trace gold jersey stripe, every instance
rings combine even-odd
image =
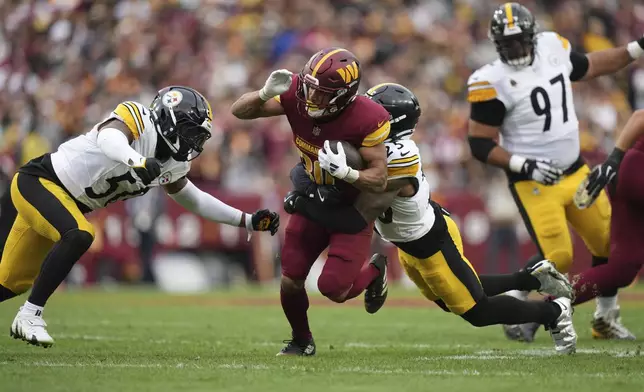
[[[415,177],[420,169],[420,165],[417,161],[415,164],[403,167],[388,167],[387,172],[389,178],[394,178],[394,177],[398,178],[403,177]]]
[[[508,28],[514,28],[515,24],[513,16],[512,7],[512,3],[505,3],[504,8],[505,6],[505,10],[506,16],[508,20]]]
[[[492,100],[497,98],[497,94],[496,90],[492,87],[488,88],[471,90],[468,91],[467,101],[471,103],[476,102],[483,102]]]
[[[389,162],[390,165],[394,164],[400,164],[409,163],[419,159],[419,156],[417,154],[410,157],[394,159]]]
[[[145,127],[141,113],[141,112],[138,106],[133,102],[129,101],[124,103],[126,104],[126,105],[132,108],[136,116],[136,118],[138,122],[140,133],[143,133]]]
[[[391,125],[389,121],[387,120],[376,130],[370,134],[366,136],[363,141],[362,145],[366,147],[372,147],[382,143],[386,140],[389,135]]]
[[[560,40],[564,49],[568,50],[570,47],[570,41],[558,34],[557,35],[558,39]]]
[[[477,82],[469,84],[468,87],[470,88],[483,86],[487,86],[491,85],[490,82],[486,81],[479,81],[481,82]]]
[[[318,62],[313,69],[311,76],[315,77],[320,68],[325,61],[330,57],[335,54],[339,52],[346,51],[346,49],[345,49],[339,48],[341,49],[336,49],[331,51],[322,57]]]
[[[136,116],[132,111],[129,106],[122,103],[115,108],[114,112],[126,125],[131,132],[135,141],[139,138],[141,133],[138,127]]]

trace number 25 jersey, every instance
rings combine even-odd
[[[498,60],[475,71],[468,80],[468,101],[472,103],[489,101],[497,99],[505,105],[505,114],[501,128],[501,146],[511,153],[530,158],[543,158],[553,160],[558,168],[564,169],[573,164],[579,156],[580,150],[578,127],[578,121],[574,108],[570,76],[573,66],[570,60],[571,47],[569,41],[553,32],[541,32],[535,39],[534,61],[531,65],[523,67],[512,67]]]
[[[154,157],[157,145],[158,137],[149,109],[138,103],[129,101],[120,104],[105,120],[93,127],[91,131],[70,140],[60,145],[57,151],[51,154],[51,163],[58,179],[77,201],[94,210],[116,201],[123,200],[144,194],[152,187],[169,184],[183,177],[189,172],[190,166],[189,162],[179,162],[172,159],[162,163],[161,174],[146,187],[130,167],[107,157],[101,150],[97,144],[98,129],[105,121],[115,118],[125,123],[135,137],[131,147],[144,157]]]

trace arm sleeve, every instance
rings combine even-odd
[[[296,202],[295,207],[297,212],[314,221],[320,224],[331,231],[349,234],[356,234],[362,231],[367,225],[366,221],[354,206],[335,206],[332,208],[326,208],[303,197],[299,197]]]
[[[218,199],[196,187],[192,182],[187,181],[187,184],[178,193],[168,194],[171,198],[188,210],[209,220],[233,226],[239,226],[244,213],[237,209],[224,203]],[[246,228],[250,233],[252,230],[252,216],[246,213]]]
[[[121,162],[129,166],[140,164],[145,158],[131,147],[125,134],[116,128],[108,128],[110,127],[99,130],[96,142],[97,145],[106,156],[114,161]]]
[[[572,51],[570,54],[570,61],[572,65],[572,70],[569,76],[570,80],[574,82],[582,79],[586,74],[588,70],[589,66],[589,61],[586,55],[581,53]]]
[[[498,98],[481,102],[472,102],[471,105],[470,119],[479,123],[491,126],[497,127],[502,125],[506,112],[505,106]]]

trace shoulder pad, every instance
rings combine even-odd
[[[470,76],[467,83],[467,98],[468,102],[484,102],[498,98],[499,93],[498,88],[498,83],[503,77],[503,70],[499,66],[500,62],[495,62],[482,67],[481,67]]]
[[[125,123],[131,132],[135,140],[139,138],[144,132],[146,125],[146,121],[149,116],[150,111],[140,104],[133,101],[126,101],[119,104],[113,112],[113,116]]]
[[[385,145],[387,153],[388,175],[389,179],[403,178],[408,177],[415,177],[421,168],[420,152],[415,142],[411,140],[398,140],[400,141],[386,142]]]
[[[369,99],[365,98],[365,105],[368,112],[373,114],[368,116],[371,118],[367,121],[365,126],[367,127],[365,131],[366,135],[362,142],[362,147],[372,147],[382,143],[388,138],[391,126],[389,113],[385,108]]]
[[[557,33],[548,31],[539,33],[536,38],[537,45],[545,45],[551,49],[563,49],[567,55],[571,50],[571,44],[568,40]]]

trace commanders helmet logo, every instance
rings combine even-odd
[[[183,97],[182,93],[180,91],[176,90],[171,90],[164,94],[162,98],[162,100],[163,104],[167,107],[172,108],[178,105],[182,101]]]

